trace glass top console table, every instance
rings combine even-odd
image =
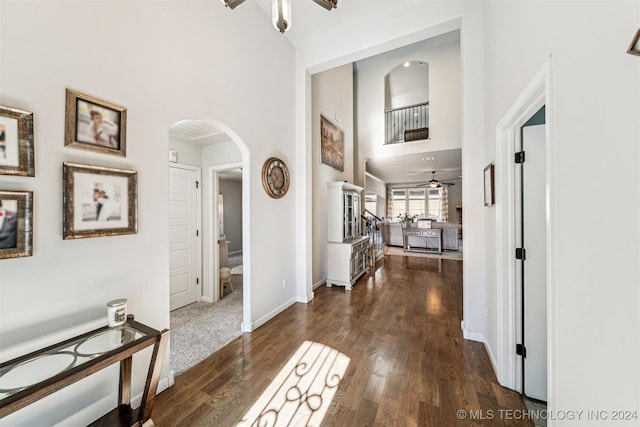
[[[117,407],[90,425],[142,426],[150,420],[152,410],[169,334],[169,330],[158,331],[134,320],[133,315],[129,315],[125,324],[110,328],[106,326],[17,358],[0,364],[0,418],[4,417],[92,374],[120,361],[119,395]],[[130,407],[132,355],[152,345],[153,349],[140,406],[135,410]]]
[[[403,243],[404,251],[427,252],[441,254],[442,252],[442,229],[436,228],[407,227],[403,229]],[[421,237],[425,238],[425,246],[423,247],[410,246],[410,237]],[[429,244],[433,240],[436,244],[435,248],[430,247]]]

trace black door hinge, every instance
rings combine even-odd
[[[196,284],[199,284],[199,278],[196,278]]]
[[[526,250],[523,248],[516,248],[516,259],[522,260],[526,260]]]
[[[523,344],[516,344],[516,355],[523,356],[525,359],[526,357],[526,349]]]
[[[200,188],[199,187],[199,181],[195,181],[196,189]]]
[[[519,164],[525,162],[525,151],[515,152],[515,163]]]
[[[196,235],[198,238],[199,234],[199,230],[196,230]]]

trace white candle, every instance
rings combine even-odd
[[[107,303],[108,313],[108,326],[113,327],[121,325],[125,323],[126,319],[126,307],[127,299],[117,299],[111,301]]]

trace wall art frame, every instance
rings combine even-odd
[[[65,120],[65,146],[126,157],[126,138],[127,112],[126,108],[108,101],[67,88],[66,93]]]
[[[63,239],[73,239],[133,234],[138,233],[138,208],[137,171],[65,162],[63,166]]]
[[[324,116],[321,113],[320,120],[321,142],[321,163],[328,165],[342,172],[344,171],[344,131],[337,126]]]
[[[18,191],[0,190],[0,259],[27,257],[32,256],[33,252],[33,191]]]
[[[640,38],[640,27],[635,34],[633,38],[631,43],[628,48],[627,53],[633,55],[640,56],[640,46],[638,42],[639,42]]]
[[[0,175],[35,176],[34,145],[34,126],[33,113],[31,112],[5,106],[0,106]]]
[[[495,177],[494,164],[492,163],[484,168],[484,206],[491,206],[495,204]]]

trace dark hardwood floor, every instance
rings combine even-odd
[[[439,260],[426,258],[387,256],[372,273],[362,277],[350,292],[338,287],[315,289],[315,299],[308,304],[297,303],[252,333],[243,335],[204,361],[177,377],[175,385],[158,396],[152,417],[156,426],[235,426],[257,399],[304,340],[316,341],[334,348],[350,357],[351,361],[323,421],[323,426],[444,426],[473,425],[504,426],[533,425],[529,420],[517,420],[513,415],[526,409],[520,395],[498,385],[483,343],[463,340],[461,332],[462,300],[462,261]],[[465,411],[463,420],[457,411]]]

